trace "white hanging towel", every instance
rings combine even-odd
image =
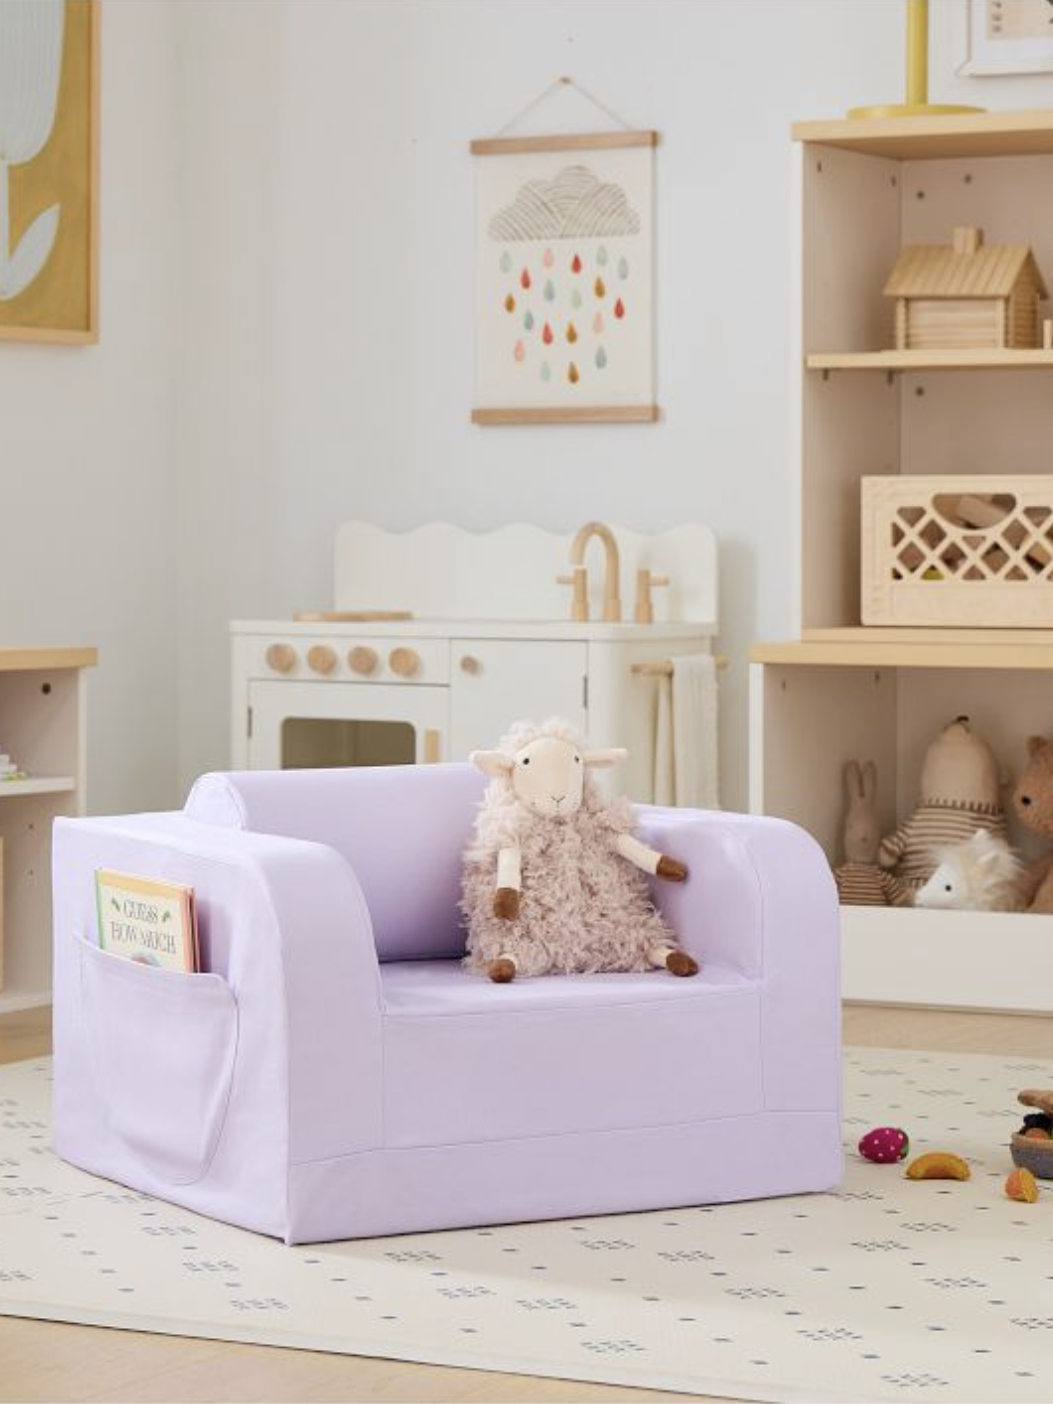
[[[719,808],[718,787],[718,696],[715,658],[709,653],[674,658],[672,676],[659,677],[655,734],[654,777],[654,804],[709,809]]]

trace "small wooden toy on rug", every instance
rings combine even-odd
[[[1017,816],[1028,829],[1048,840],[1053,840],[1053,740],[1039,736],[1033,736],[1027,742],[1028,762],[1016,785],[1013,796],[1013,806]],[[1053,849],[1036,860],[1029,868],[1030,902],[1027,909],[1032,912],[1053,913]]]
[[[988,743],[974,730],[967,716],[960,716],[943,728],[927,749],[922,768],[919,799],[911,816],[881,841],[877,862],[894,879],[892,905],[912,906],[916,893],[928,880],[937,866],[934,850],[968,840],[976,830],[986,830],[1004,842],[1006,834],[997,763]]]
[[[589,750],[569,723],[553,717],[541,726],[518,722],[495,750],[471,753],[470,762],[491,777],[464,856],[462,909],[468,925],[466,967],[504,984],[521,975],[644,971],[663,967],[675,976],[694,976],[699,967],[653,904],[645,873],[681,883],[689,876],[685,864],[646,845],[634,836],[635,814],[627,798],[605,799],[591,773],[626,757],[624,749]]]
[[[968,1163],[963,1158],[953,1153],[942,1151],[931,1151],[916,1157],[906,1168],[905,1177],[912,1180],[925,1180],[936,1179],[966,1181],[972,1176]]]
[[[1025,908],[1028,886],[1026,869],[1004,840],[985,830],[978,830],[965,842],[937,850],[938,867],[915,895],[915,906],[923,908],[984,911],[1021,911]]]
[[[1053,1180],[1053,1089],[1025,1089],[1018,1094],[1018,1100],[1023,1106],[1035,1109],[1025,1114],[1022,1126],[1011,1138],[1010,1153],[1015,1166],[1029,1171],[1038,1178]]]

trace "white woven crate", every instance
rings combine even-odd
[[[861,614],[863,624],[962,627],[1053,627],[1053,475],[997,475],[883,476],[862,478]]]

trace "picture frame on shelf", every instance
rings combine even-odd
[[[33,5],[0,5],[0,203],[5,215],[0,233],[0,339],[87,345],[98,341],[99,193],[99,76],[100,20],[98,0],[35,0]]]
[[[957,72],[969,76],[1007,76],[1053,72],[1053,4],[1048,0],[962,0],[964,12],[964,55]]]

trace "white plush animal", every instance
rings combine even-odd
[[[937,867],[928,880],[916,893],[914,903],[919,907],[960,910],[1019,911],[1025,906],[1025,869],[1004,840],[984,830],[978,830],[965,842],[939,850]]]
[[[491,778],[464,857],[462,909],[468,924],[466,966],[502,983],[521,975],[609,971],[640,971],[663,966],[676,975],[691,976],[699,971],[695,959],[677,946],[676,937],[652,903],[645,873],[681,882],[688,876],[685,865],[652,849],[633,837],[633,808],[626,799],[605,800],[590,772],[624,758],[624,750],[587,750],[569,724],[553,718],[540,727],[519,722],[494,751],[473,752],[469,760]]]

